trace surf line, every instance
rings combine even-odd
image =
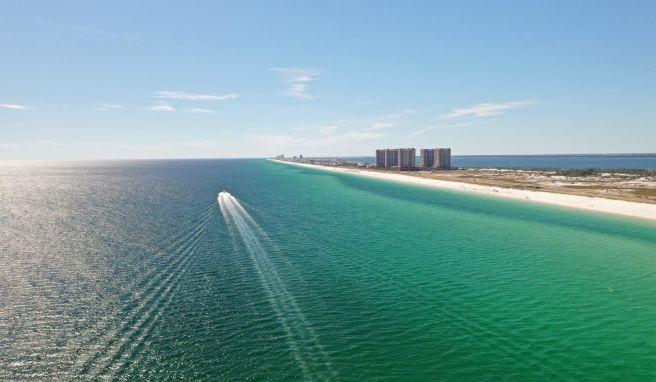
[[[243,243],[250,257],[270,303],[275,312],[280,324],[287,335],[288,344],[302,371],[305,380],[330,380],[335,378],[336,374],[332,368],[330,360],[319,341],[317,336],[298,305],[293,295],[286,286],[270,256],[277,248],[268,237],[264,231],[243,207],[236,198],[226,191],[218,194],[218,201],[223,217],[233,237],[237,236]]]

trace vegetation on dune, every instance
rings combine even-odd
[[[656,176],[656,170],[636,169],[607,169],[588,168],[584,169],[575,169],[559,170],[555,170],[555,175],[570,177],[577,177],[598,176],[604,174],[618,174],[639,176],[650,177]]]
[[[556,175],[560,176],[573,177],[585,177],[595,175],[597,170],[596,170],[592,168],[588,168],[584,169],[574,169],[560,170],[556,170]]]

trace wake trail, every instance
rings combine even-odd
[[[155,277],[148,277],[149,281],[141,294],[139,303],[133,308],[127,311],[119,326],[113,330],[108,327],[104,328],[98,336],[87,342],[87,346],[82,346],[79,351],[90,345],[94,351],[81,356],[77,360],[80,369],[80,374],[99,376],[97,371],[105,371],[114,364],[121,359],[120,355],[132,344],[141,342],[143,338],[139,334],[156,322],[160,317],[163,306],[170,300],[171,294],[190,259],[207,224],[211,218],[213,207],[204,210],[203,217],[187,230],[165,245],[174,251],[171,261],[162,268]]]
[[[336,374],[332,367],[330,359],[320,342],[316,334],[297,303],[295,298],[283,280],[270,256],[280,251],[263,230],[243,207],[236,198],[225,191],[218,194],[218,202],[223,216],[232,235],[240,238],[250,256],[264,290],[281,326],[287,335],[288,344],[304,376],[304,380],[328,380],[336,378]]]

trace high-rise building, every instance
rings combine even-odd
[[[433,149],[420,149],[420,160],[419,167],[422,168],[429,168],[434,166],[435,162],[435,150]]]
[[[398,167],[399,163],[399,150],[397,149],[385,149],[385,168],[393,168]]]
[[[401,148],[399,149],[377,149],[375,160],[376,167],[392,169],[391,168],[402,170],[412,170],[416,169],[416,152],[415,148]],[[451,157],[450,148],[438,148],[434,149],[420,149],[420,168],[432,168],[449,169],[451,166]]]
[[[385,167],[385,156],[386,150],[382,149],[377,149],[376,152],[376,167],[381,167],[381,168]]]
[[[451,148],[436,148],[434,156],[435,158],[435,162],[434,167],[441,169],[451,169]]]
[[[414,148],[402,148],[398,150],[398,165],[400,170],[411,170],[415,168],[416,164],[416,152]]]

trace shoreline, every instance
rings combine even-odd
[[[441,189],[474,193],[478,194],[559,206],[584,210],[645,219],[656,221],[656,204],[641,203],[621,200],[539,191],[533,191],[499,187],[479,185],[461,182],[425,178],[399,173],[386,173],[350,168],[334,167],[269,159],[274,162],[295,166],[304,167],[333,172],[363,176],[383,180],[431,187]]]

